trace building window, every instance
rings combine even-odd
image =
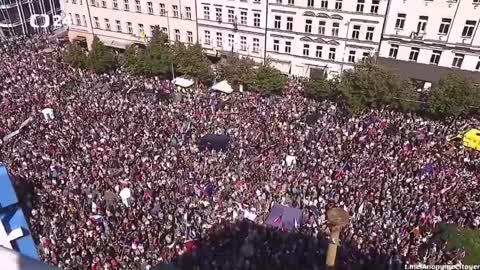
[[[273,50],[276,52],[280,51],[279,50],[279,42],[280,44],[279,40],[274,40],[273,45]]]
[[[116,9],[117,11],[118,7],[118,1],[117,0],[113,0],[113,9]]]
[[[421,16],[420,15],[419,20],[417,27],[417,33],[424,32],[426,31],[426,28],[428,20],[428,16]]]
[[[105,24],[105,28],[106,30],[110,30],[111,29],[109,19],[104,19]]]
[[[287,4],[288,3],[290,5],[294,5],[294,0],[288,0]]]
[[[248,39],[244,36],[241,36],[240,39],[240,49],[241,51],[245,51],[247,50],[246,39]]]
[[[173,13],[173,17],[174,17],[178,18],[179,16],[179,10],[177,5],[172,5]]]
[[[319,21],[319,25],[318,32],[319,35],[325,35],[326,25],[326,21]]]
[[[274,24],[274,28],[276,29],[280,29],[281,25],[281,16],[275,16]]]
[[[391,44],[390,50],[389,53],[389,57],[394,58],[396,58],[398,53],[399,45]]]
[[[419,48],[411,48],[410,54],[409,56],[409,60],[413,61],[417,61],[419,53]]]
[[[99,18],[98,17],[94,17],[94,22],[95,28],[100,28]]]
[[[176,29],[174,30],[175,34],[175,41],[178,41],[176,42],[180,41],[180,30]]]
[[[258,4],[262,1],[259,0],[253,0],[254,3]]]
[[[430,64],[438,65],[439,63],[439,62],[441,55],[441,53],[443,52],[439,51],[434,50],[432,53],[430,60]]]
[[[234,35],[232,34],[228,34],[228,48],[232,49],[233,51],[234,39]]]
[[[366,38],[366,40],[371,40],[369,41],[373,40],[374,28],[375,27],[367,27]]]
[[[86,16],[84,15],[82,15],[82,21],[84,26],[87,26]]]
[[[187,42],[189,43],[193,43],[193,32],[189,31],[187,31]]]
[[[79,14],[75,14],[76,23],[77,25],[81,25],[80,15]]]
[[[308,0],[307,3],[308,8],[309,7],[313,7],[314,5],[314,0]]]
[[[290,54],[291,52],[291,43],[290,41],[286,41],[285,44],[285,53]]]
[[[151,2],[147,2],[147,6],[148,12],[149,14],[153,14],[154,13],[153,8],[153,3]]]
[[[362,57],[362,62],[364,62],[364,64],[369,57],[370,57],[370,53],[368,52],[363,52]]]
[[[480,69],[480,56],[475,69],[478,70]]]
[[[306,20],[305,25],[305,32],[307,33],[311,33],[312,31],[312,20]]]
[[[136,12],[141,12],[141,2],[138,0],[135,1],[136,5]]]
[[[133,34],[133,30],[132,23],[131,22],[127,22],[127,30],[129,34]]]
[[[397,29],[403,30],[404,28],[406,18],[406,14],[400,13],[398,13],[396,22],[395,27]]]
[[[477,21],[467,20],[463,30],[462,33],[462,37],[467,38],[471,38],[473,34],[476,23],[476,22]]]
[[[324,9],[328,8],[328,0],[322,0],[321,3],[321,8],[326,8]]]
[[[138,24],[138,27],[139,31],[138,32],[139,36],[142,36],[144,33],[144,25],[142,24]]]
[[[102,1],[102,8],[107,8],[107,4],[106,1]]]
[[[234,19],[235,15],[234,16],[234,11],[233,9],[229,9],[227,13],[228,21],[228,23],[234,23]]]
[[[352,35],[352,39],[359,39],[359,37],[361,26],[359,25],[354,25],[353,28]]]
[[[205,38],[204,42],[206,45],[210,45],[211,41],[210,31],[206,30],[204,32],[204,38]]]
[[[332,25],[332,36],[338,36],[339,34],[339,28],[340,24],[338,22],[334,22]]]
[[[441,24],[439,30],[439,34],[443,34],[444,35],[448,34],[451,23],[452,20],[449,18],[442,18]]]
[[[120,20],[116,20],[116,31],[118,32],[122,32],[121,25],[121,24]]]
[[[185,7],[186,18],[190,20],[191,19],[192,19],[191,7]]]
[[[372,0],[372,3],[370,12],[376,14],[378,14],[379,6],[379,0]]]
[[[162,27],[161,30],[162,33],[166,34],[167,38],[169,38],[169,35],[167,27]]]
[[[342,8],[342,6],[343,0],[336,0],[335,5],[335,9],[337,10],[341,10]]]
[[[124,9],[125,11],[129,11],[129,1],[128,0],[124,0]]]
[[[278,4],[282,4],[282,0],[276,0],[277,5]]]
[[[316,56],[317,58],[321,58],[322,57],[322,53],[323,47],[321,46],[316,46]]]
[[[287,17],[286,30],[291,31],[293,30],[293,17]]]
[[[460,54],[456,53],[453,60],[452,65],[453,68],[461,68],[464,58],[464,54]]]
[[[210,8],[208,6],[204,6],[204,19],[206,20],[210,20]]]
[[[355,50],[351,50],[349,51],[348,62],[353,63],[355,62],[356,51]]]
[[[222,33],[218,32],[216,34],[217,47],[221,47],[223,46]]]
[[[254,53],[258,53],[259,51],[259,45],[260,43],[258,38],[253,38],[253,51]]]
[[[153,36],[156,26],[154,25],[150,25],[150,36]]]
[[[166,11],[165,4],[163,3],[158,4],[160,5],[160,16],[166,16]]]
[[[241,11],[240,22],[241,25],[247,25],[247,12],[245,11]]]
[[[365,0],[357,0],[357,4],[356,9],[357,12],[363,12],[364,8]]]
[[[309,56],[309,46],[308,44],[304,44],[303,49],[303,55],[305,56]]]
[[[222,9],[220,8],[216,8],[216,19],[218,22],[222,22]]]
[[[336,48],[330,48],[329,53],[329,60],[335,60]]]
[[[260,27],[260,13],[254,13],[254,27]]]

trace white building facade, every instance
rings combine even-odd
[[[402,63],[402,70],[414,69],[414,66],[423,66],[417,64],[425,64],[422,69],[428,69],[432,73],[442,73],[448,68],[464,72],[478,71],[480,67],[480,36],[478,28],[480,17],[480,0],[399,0],[391,2],[387,16],[379,55],[393,65],[400,61],[408,63]],[[436,80],[435,75],[424,75],[431,78],[426,80]],[[421,75],[416,79],[424,79]]]
[[[168,34],[170,40],[188,43],[193,43],[197,42],[197,32],[195,0],[65,0],[65,13],[73,18],[73,24],[69,28],[69,37],[71,40],[77,38],[85,38],[90,46],[94,34],[108,46],[124,49],[131,43],[146,43],[146,37],[150,37],[155,27]]]
[[[283,72],[298,76],[309,77],[312,70],[317,70],[330,78],[340,75],[344,70],[353,68],[354,64],[370,55],[374,55],[378,51],[388,0],[273,0],[268,7],[267,56],[275,66]]]
[[[209,54],[217,56],[227,55],[233,52],[242,57],[247,57],[251,58],[257,62],[262,62],[265,58],[265,39],[267,18],[266,14],[267,0],[197,0],[198,24],[199,41]]]

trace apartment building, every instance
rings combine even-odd
[[[0,37],[8,37],[18,35],[26,35],[34,33],[37,31],[42,31],[47,29],[37,28],[32,28],[30,24],[30,18],[32,14],[47,14],[51,16],[53,15],[60,14],[61,8],[59,0],[0,0]]]
[[[266,14],[267,6],[267,0],[197,0],[198,26],[199,41],[209,54],[217,56],[228,55],[232,53],[238,54],[239,56],[252,58],[257,62],[263,62],[265,57],[265,39],[267,18]]]
[[[153,30],[157,27],[168,35],[171,41],[178,41],[186,43],[193,43],[197,42],[197,28],[196,19],[195,0],[65,0],[65,12],[73,18],[73,24],[69,29],[69,37],[71,40],[76,39],[85,39],[90,46],[94,34],[108,46],[115,47],[122,49],[133,43],[145,43],[148,37],[151,36]]]
[[[480,59],[480,36],[478,28],[480,17],[480,0],[399,0],[391,2],[386,18],[385,27],[381,44],[378,61],[383,64],[388,65],[409,77],[426,82],[435,82],[447,73],[457,71],[468,77],[479,81]]]
[[[377,52],[380,42],[383,24],[387,8],[388,0],[272,0],[268,6],[267,55],[274,65],[283,72],[298,76],[309,77],[314,70],[318,74],[333,77],[341,74],[344,70],[353,68],[354,64]]]

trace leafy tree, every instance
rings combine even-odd
[[[480,100],[480,91],[473,86],[472,82],[467,79],[456,74],[450,74],[440,80],[437,86],[433,88],[430,98],[430,110],[432,114],[442,116],[459,116],[464,115],[478,111],[478,100]]]
[[[275,94],[280,95],[282,94],[284,89],[287,82],[287,77],[278,70],[274,68],[267,64],[261,66],[257,69],[256,74],[255,85],[257,89],[265,93]]]
[[[399,78],[393,73],[374,63],[369,61],[356,65],[353,70],[345,71],[342,76],[339,88],[347,103],[351,111],[356,112],[369,108],[379,108],[384,106],[388,106],[394,109],[405,110],[414,110],[417,104],[416,95],[414,90],[408,82]]]
[[[105,46],[99,39],[97,36],[95,36],[92,44],[92,48],[88,55],[88,68],[93,71],[97,73],[104,73],[109,71],[115,67],[115,59],[113,54],[110,49]]]
[[[156,27],[153,32],[151,37],[145,50],[139,53],[139,61],[141,62],[139,70],[144,74],[148,76],[167,76],[171,70],[172,62],[172,56],[171,49],[168,43],[168,37],[163,33],[158,30],[158,27]]]
[[[80,45],[76,43],[71,43],[73,44],[69,44],[63,56],[63,59],[69,64],[75,68],[81,68],[83,69],[87,67],[87,56],[86,52]]]
[[[197,79],[204,80],[208,80],[213,78],[213,73],[210,62],[204,53],[202,48],[199,43],[193,44],[195,45],[186,46],[182,43],[177,43],[173,48],[174,61],[177,67],[179,72],[183,74]]]
[[[120,62],[122,66],[126,67],[129,72],[133,74],[139,74],[143,72],[142,59],[143,53],[144,53],[142,49],[133,44],[128,47],[123,54]]]
[[[314,99],[321,100],[332,98],[336,97],[336,90],[338,83],[339,83],[337,79],[327,80],[329,79],[323,78],[319,78],[317,79],[311,79],[307,82],[305,84],[305,94],[309,97]]]
[[[228,81],[232,86],[236,88],[240,85],[247,87],[255,83],[256,75],[255,68],[254,70],[255,63],[251,58],[247,58],[228,57],[230,58],[226,58],[224,62],[219,65],[218,74],[220,78]]]
[[[160,31],[159,27],[158,26],[154,27],[154,28],[152,32],[152,37],[149,39],[148,46],[164,46],[168,47],[169,46],[169,42],[168,35]]]

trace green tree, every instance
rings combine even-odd
[[[123,54],[120,61],[121,65],[125,67],[130,73],[135,74],[139,74],[143,73],[143,67],[142,63],[143,49],[139,48],[137,45],[133,44],[128,47]]]
[[[430,112],[435,115],[446,117],[447,116],[459,116],[464,115],[478,111],[478,102],[480,99],[480,94],[479,89],[476,88],[471,81],[459,75],[452,73],[441,79],[436,87],[433,88],[430,98]]]
[[[267,64],[268,65],[263,65],[258,68],[256,72],[255,87],[260,91],[266,93],[280,95],[282,94],[284,89],[287,82],[287,77],[278,70],[274,68]]]
[[[220,64],[218,70],[218,74],[221,79],[226,80],[235,88],[238,88],[239,85],[243,85],[244,87],[248,87],[254,84],[256,79],[255,64],[253,60],[249,58],[244,58],[230,57],[225,59],[225,61]]]
[[[380,108],[386,106],[394,109],[403,110],[414,110],[418,104],[415,91],[407,81],[400,78],[390,71],[369,61],[356,65],[353,70],[346,71],[342,74],[341,81],[339,85],[339,89],[344,97],[351,111],[358,112],[368,108]]]
[[[108,48],[101,42],[97,36],[95,36],[92,43],[92,48],[88,55],[88,68],[93,71],[97,73],[103,73],[107,72],[111,70],[115,67],[115,59],[112,51]]]
[[[317,79],[311,79],[305,83],[305,93],[307,97],[312,98],[318,100],[323,100],[336,97],[336,91],[339,81],[336,79],[329,80],[325,78],[319,78]]]
[[[70,43],[67,47],[65,52],[63,56],[64,61],[71,65],[71,66],[75,68],[79,68],[83,69],[87,67],[87,56],[86,52],[79,44],[75,43]]]
[[[174,61],[177,68],[180,73],[200,80],[209,80],[213,78],[213,71],[211,68],[211,64],[210,62],[204,53],[202,48],[199,43],[192,45],[186,46],[182,43],[177,43],[173,48]]]
[[[168,42],[168,37],[163,33],[159,31],[157,26],[154,30],[145,50],[139,53],[139,58],[141,63],[139,66],[142,73],[148,76],[168,76],[171,70],[172,62],[172,54],[171,49]]]

